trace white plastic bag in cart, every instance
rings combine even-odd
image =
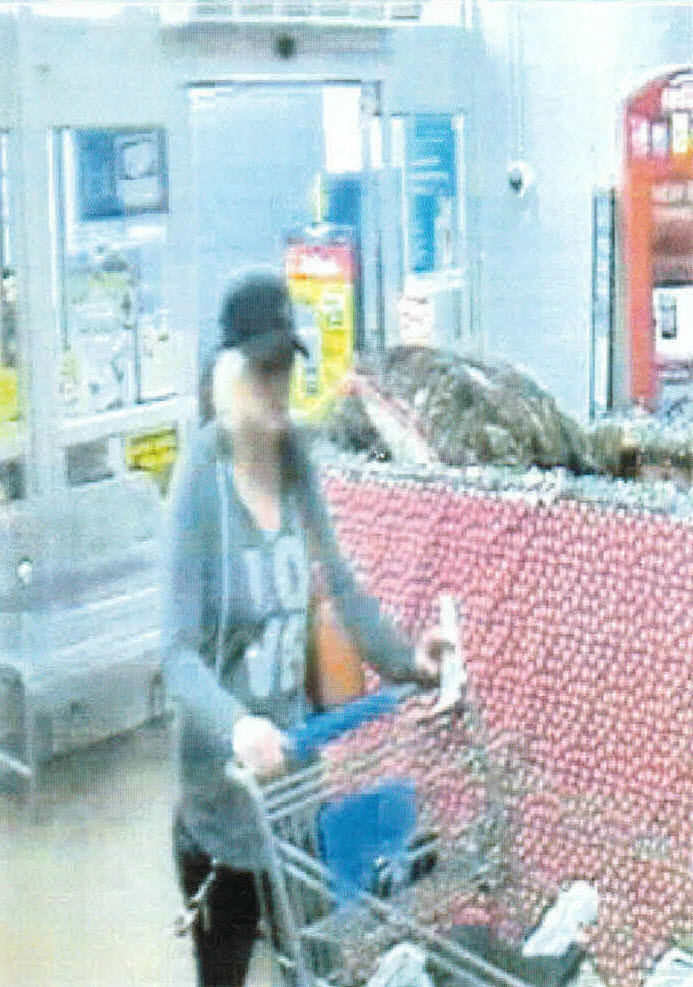
[[[425,953],[413,944],[403,943],[394,947],[383,956],[374,975],[368,982],[367,987],[433,987],[433,983],[425,971],[426,959]]]
[[[542,956],[562,956],[573,942],[577,941],[582,927],[597,920],[599,895],[596,889],[586,882],[578,880],[569,889],[560,893],[555,904],[546,914],[540,926],[524,944],[522,952],[525,957]]]
[[[652,974],[645,982],[645,987],[693,987],[693,956],[678,949],[672,949],[664,955],[656,965]]]

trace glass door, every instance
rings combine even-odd
[[[25,420],[25,389],[22,377],[24,357],[19,327],[17,281],[15,247],[16,223],[13,140],[11,134],[4,132],[0,134],[0,502],[12,501],[24,497],[24,432],[22,426]]]
[[[69,486],[107,479],[129,468],[147,470],[168,479],[176,454],[178,421],[181,412],[175,400],[185,394],[184,339],[172,326],[164,289],[169,250],[168,134],[162,127],[130,127],[116,128],[61,128],[52,132],[51,147],[55,221],[55,284],[60,340],[60,359],[57,382],[59,417],[64,438],[64,476]]]

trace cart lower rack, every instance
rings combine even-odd
[[[292,987],[356,987],[361,984],[382,986],[399,981],[373,975],[378,963],[393,947],[408,943],[426,961],[417,984],[436,987],[533,987],[538,983],[560,985],[565,979],[524,978],[514,967],[503,968],[453,934],[444,934],[417,919],[416,905],[421,895],[448,881],[491,886],[499,878],[493,861],[474,859],[464,835],[454,843],[437,838],[420,817],[412,830],[406,787],[395,782],[380,789],[345,793],[324,760],[268,784],[260,785],[248,770],[230,764],[227,773],[231,784],[243,786],[253,804],[266,848],[266,860],[272,919],[272,945],[283,982]],[[377,811],[368,818],[379,822],[379,831],[375,838],[371,828],[360,827],[362,853],[345,860],[330,854],[330,842],[326,835],[332,808],[360,808],[360,797],[373,796]],[[341,832],[352,848],[360,846],[354,828]],[[477,829],[493,827],[493,819],[477,820]],[[386,711],[372,705],[366,719]],[[402,831],[402,818],[409,814],[409,832]]]

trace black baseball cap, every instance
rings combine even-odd
[[[262,365],[291,364],[296,349],[308,358],[308,349],[296,332],[288,287],[283,277],[274,270],[259,269],[245,272],[229,285],[223,298],[219,319],[221,349],[237,348],[254,363]]]

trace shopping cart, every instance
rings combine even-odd
[[[557,984],[561,981],[525,979],[498,967],[493,960],[418,922],[414,905],[417,881],[453,879],[453,870],[464,868],[467,879],[493,881],[481,861],[473,875],[461,847],[448,847],[414,815],[412,824],[412,788],[403,782],[385,780],[383,786],[345,793],[318,754],[324,746],[347,732],[387,714],[412,694],[412,687],[390,688],[357,700],[336,710],[316,715],[287,738],[293,770],[277,780],[261,784],[250,770],[232,762],[226,770],[229,783],[243,788],[253,808],[264,847],[266,879],[257,880],[265,928],[274,956],[272,983],[295,987],[350,987],[371,982],[371,974],[359,976],[345,961],[345,952],[360,953],[367,946],[383,955],[405,943],[425,958],[425,981],[437,987],[533,987],[536,983]],[[358,813],[368,795],[375,797],[376,818],[386,823],[381,844],[371,831],[363,833],[368,852],[345,859],[335,855],[334,824],[340,825],[339,809]],[[221,861],[215,861],[209,876],[189,902],[188,926],[212,887]],[[487,818],[476,823],[500,825],[498,802],[492,798],[486,803]],[[353,850],[358,845],[353,828],[341,830]],[[385,985],[391,982],[386,976],[372,982]],[[337,805],[337,816],[330,816],[330,810]]]

